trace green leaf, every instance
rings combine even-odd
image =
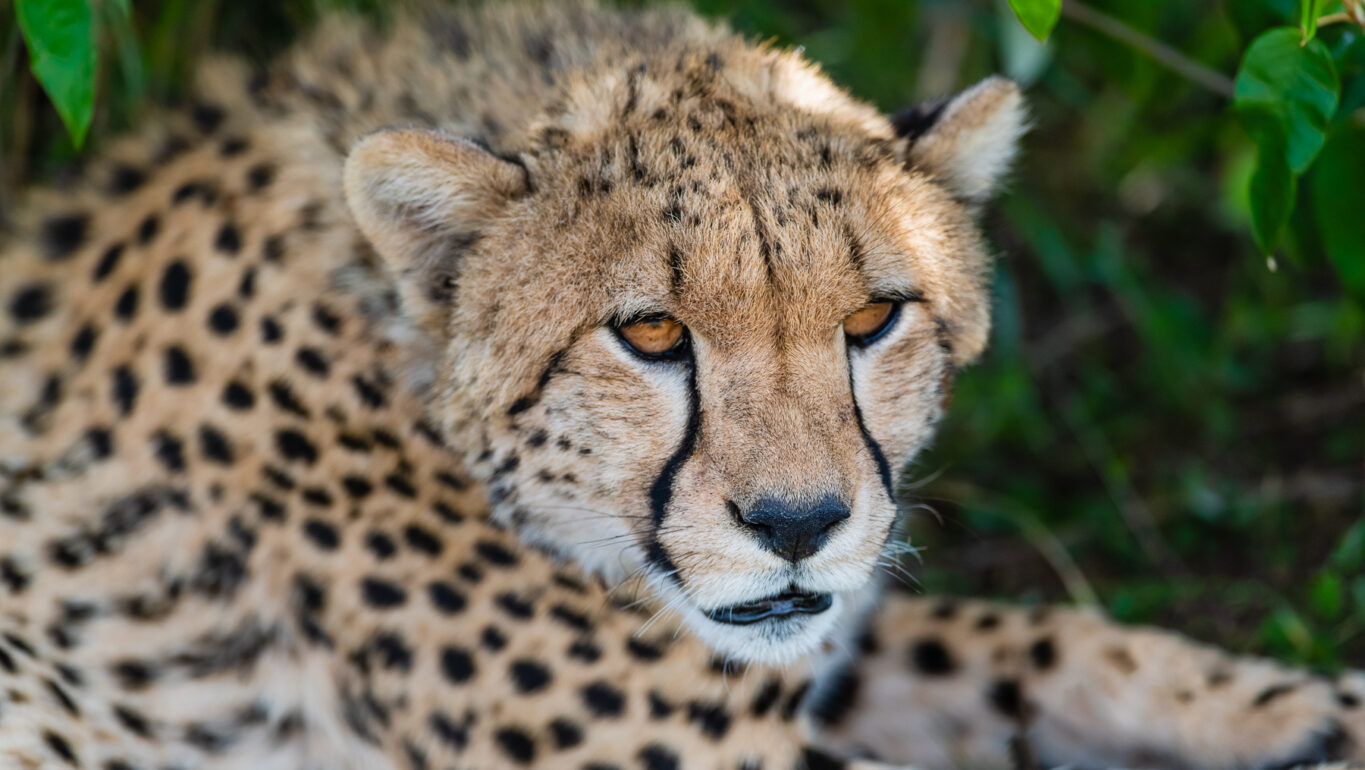
[[[17,0],[16,9],[19,27],[30,53],[30,65],[34,75],[49,96],[76,146],[82,145],[93,116],[97,50],[95,46],[93,12],[86,0]]]
[[[1318,20],[1321,13],[1321,6],[1322,0],[1300,0],[1300,26],[1302,39],[1305,43],[1313,39],[1316,33]]]
[[[1240,116],[1244,126],[1258,147],[1257,163],[1250,180],[1249,194],[1253,232],[1261,252],[1268,255],[1273,252],[1293,210],[1297,188],[1297,179],[1288,162],[1287,142],[1283,125],[1272,112],[1262,108],[1250,107],[1241,111]]]
[[[1055,26],[1059,18],[1061,9],[1061,0],[1008,0],[1011,8],[1021,23],[1030,34],[1039,41],[1045,41]]]
[[[1274,115],[1283,123],[1289,165],[1295,173],[1302,173],[1311,163],[1324,141],[1328,124],[1337,109],[1340,91],[1339,78],[1330,53],[1322,42],[1315,39],[1303,44],[1299,30],[1283,26],[1263,33],[1247,49],[1236,77],[1233,102],[1239,111],[1253,107],[1260,108]]]
[[[1352,125],[1344,125],[1328,140],[1324,150],[1325,161],[1315,165],[1309,181],[1318,228],[1322,236],[1324,249],[1348,291],[1356,297],[1365,297],[1365,225],[1361,222],[1365,213],[1365,129]],[[1365,540],[1365,525],[1356,527],[1358,540]],[[1365,569],[1365,556],[1361,556],[1361,567]],[[1365,544],[1358,549],[1365,553]]]
[[[1317,616],[1324,620],[1331,621],[1339,618],[1345,607],[1345,589],[1340,578],[1333,574],[1324,572],[1317,575],[1311,585],[1309,595],[1310,605]]]

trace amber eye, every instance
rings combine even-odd
[[[843,323],[845,334],[851,344],[862,346],[868,345],[886,332],[892,325],[898,313],[899,304],[892,301],[874,301],[846,317]]]
[[[686,348],[685,326],[664,316],[636,321],[617,328],[617,333],[633,351],[647,358],[656,359],[674,358],[680,356]]]

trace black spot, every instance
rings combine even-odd
[[[516,689],[519,693],[526,694],[536,692],[548,686],[551,680],[551,673],[545,666],[535,661],[522,659],[514,661],[509,665],[509,674]]]
[[[599,717],[612,717],[621,715],[624,711],[625,705],[625,697],[624,693],[604,680],[599,680],[585,686],[581,691],[583,702],[590,712]]]
[[[147,688],[158,676],[157,670],[149,663],[132,659],[127,659],[114,663],[111,667],[110,672],[124,690],[139,691]]]
[[[126,323],[135,317],[139,304],[139,290],[136,284],[128,286],[120,295],[116,301],[114,308],[115,317]]]
[[[411,669],[413,658],[413,652],[398,635],[391,633],[380,633],[372,641],[372,647],[379,656],[380,661],[384,668],[391,670],[406,671]]]
[[[409,525],[404,528],[404,539],[408,546],[414,550],[428,556],[435,557],[440,555],[443,549],[443,545],[441,541],[428,531],[416,525]]]
[[[386,403],[386,398],[384,392],[368,381],[361,374],[353,375],[352,383],[357,394],[362,403],[370,408],[377,409],[384,407]]]
[[[496,602],[501,609],[514,618],[523,620],[531,618],[534,612],[534,607],[530,601],[522,599],[512,592],[506,592],[496,596]]]
[[[976,622],[974,626],[976,630],[984,632],[992,630],[1000,626],[1001,620],[998,614],[992,613],[985,613]]]
[[[329,523],[318,519],[309,519],[304,524],[303,529],[306,536],[319,548],[326,551],[334,551],[340,546],[340,536],[336,528]]]
[[[295,397],[292,389],[288,383],[282,380],[274,380],[267,386],[273,403],[281,410],[308,419],[311,415],[310,411]]]
[[[659,659],[663,654],[663,649],[658,645],[648,643],[633,636],[626,643],[627,652],[635,659],[643,661],[654,661]]]
[[[124,250],[123,243],[115,243],[106,249],[92,273],[92,280],[97,282],[102,280],[112,273],[119,263]]]
[[[481,634],[481,642],[486,649],[496,652],[504,648],[507,643],[507,637],[501,630],[494,626],[485,626]]]
[[[797,766],[801,770],[844,770],[849,766],[846,761],[811,747],[803,747],[802,754]]]
[[[207,323],[211,331],[220,336],[225,336],[234,332],[238,327],[240,322],[238,313],[231,304],[225,302],[214,307],[208,316]]]
[[[231,157],[245,152],[249,147],[248,141],[240,137],[229,137],[221,143],[219,151],[222,157]]]
[[[238,288],[238,296],[244,300],[249,299],[254,296],[257,273],[257,269],[253,266],[244,270],[241,277]]]
[[[1336,697],[1339,704],[1343,709],[1349,710],[1353,710],[1357,708],[1361,705],[1361,699],[1357,696],[1348,692],[1343,691],[1337,693]]]
[[[482,580],[483,576],[481,568],[477,565],[473,563],[462,563],[457,569],[457,573],[468,582],[477,584]]]
[[[936,620],[952,620],[958,613],[959,607],[956,602],[949,600],[945,600],[936,604],[930,612],[930,617]]]
[[[138,228],[137,239],[140,245],[144,246],[150,243],[156,236],[159,230],[159,219],[154,215],[148,215],[141,223]]]
[[[445,714],[441,712],[434,712],[429,718],[429,725],[438,738],[456,751],[462,751],[468,743],[468,732],[466,727],[456,724]]]
[[[184,385],[193,383],[195,378],[193,366],[184,349],[178,346],[171,346],[164,351],[164,375],[168,384],[175,385]],[[126,368],[120,367],[120,371],[126,372]]]
[[[331,335],[335,335],[339,332],[341,324],[341,318],[324,305],[320,304],[314,304],[312,310],[312,317],[315,324],[322,330]]]
[[[752,702],[750,710],[752,715],[757,718],[763,717],[777,702],[781,695],[781,681],[775,677],[771,677],[757,692]]]
[[[581,726],[565,718],[561,717],[553,720],[549,726],[556,748],[561,750],[574,747],[583,741],[583,730]]]
[[[415,498],[417,494],[415,487],[405,478],[397,474],[390,474],[385,477],[384,481],[387,488],[401,496],[411,499]]]
[[[229,255],[234,256],[240,252],[242,245],[240,233],[233,223],[227,222],[222,225],[216,234],[214,245],[217,250]]]
[[[996,711],[1012,719],[1019,719],[1022,715],[1022,696],[1018,681],[1010,679],[1002,679],[993,683],[987,693],[987,699]]]
[[[810,680],[806,680],[789,693],[781,706],[780,715],[784,721],[792,722],[799,713],[811,686]]]
[[[62,759],[73,766],[79,766],[79,761],[75,753],[66,739],[62,736],[50,730],[43,730],[43,739],[50,749]]]
[[[162,430],[153,435],[152,439],[154,447],[154,452],[158,460],[172,473],[183,471],[185,467],[183,444],[180,439],[166,431]]]
[[[144,738],[152,738],[152,729],[149,720],[140,712],[127,705],[115,705],[113,709],[114,716],[128,730],[138,736]]]
[[[268,344],[272,344],[280,341],[283,337],[283,330],[277,321],[270,317],[263,317],[260,323],[260,328],[263,341]]]
[[[70,715],[76,717],[80,716],[80,709],[67,692],[60,684],[50,679],[43,678],[44,684],[55,701]]]
[[[393,557],[397,550],[396,545],[392,538],[385,534],[380,532],[371,532],[366,538],[366,547],[378,560],[385,560]]]
[[[246,178],[248,191],[255,192],[262,190],[273,181],[275,174],[275,170],[273,166],[267,163],[261,163],[252,167],[248,170]]]
[[[822,188],[816,192],[816,198],[833,206],[838,206],[842,201],[842,193],[838,189],[830,188]]]
[[[821,687],[816,690],[817,699],[810,705],[810,711],[819,724],[826,726],[838,726],[852,710],[857,702],[862,683],[856,667],[850,664],[840,670]]]
[[[651,743],[640,750],[637,755],[643,770],[679,770],[679,759],[677,753],[659,743]]]
[[[707,703],[699,701],[694,701],[688,705],[688,720],[696,724],[703,734],[712,739],[719,741],[727,734],[731,724],[731,715],[722,703]]]
[[[174,312],[183,309],[187,302],[191,279],[191,273],[183,261],[177,260],[170,263],[163,272],[162,278],[159,286],[159,293],[161,304],[166,310]]]
[[[354,475],[346,475],[342,480],[343,487],[349,496],[355,499],[362,499],[369,496],[373,490],[373,484],[365,478]]]
[[[193,121],[200,131],[206,134],[210,134],[216,131],[226,117],[224,110],[216,105],[199,103],[192,106],[191,115]]]
[[[74,213],[52,217],[43,223],[40,239],[46,259],[53,261],[67,260],[84,244],[89,227],[89,216],[83,213]]]
[[[676,706],[671,703],[657,690],[651,690],[648,694],[647,698],[649,705],[651,719],[659,720],[667,718],[676,710]]]
[[[432,603],[442,614],[450,615],[462,612],[467,605],[466,597],[445,581],[434,581],[428,585],[428,594]]]
[[[589,639],[578,639],[573,642],[566,651],[566,656],[588,663],[593,663],[600,659],[602,652],[601,648]]]
[[[500,748],[514,761],[519,764],[530,764],[535,758],[535,744],[532,738],[522,729],[513,727],[505,727],[497,730],[494,736]]]
[[[224,389],[222,397],[223,403],[231,409],[239,411],[251,409],[255,402],[255,395],[244,385],[235,381],[229,383]]]
[[[924,639],[912,644],[909,650],[909,658],[914,668],[921,673],[928,676],[941,676],[950,674],[956,669],[956,664],[951,655],[941,641],[937,639]]]
[[[52,309],[52,300],[49,287],[43,284],[30,284],[19,289],[12,298],[9,309],[11,315],[18,324],[26,324],[36,322],[48,314]]]
[[[475,668],[472,656],[464,649],[452,646],[445,646],[442,650],[440,658],[441,671],[446,680],[455,684],[461,684],[466,682],[474,676]]]
[[[1052,668],[1056,661],[1057,654],[1055,645],[1051,637],[1044,637],[1034,642],[1029,649],[1029,656],[1036,668],[1044,671]]]
[[[390,609],[403,605],[406,600],[406,593],[403,588],[393,583],[373,577],[366,577],[361,584],[362,596],[367,604],[378,609]]]
[[[307,371],[315,376],[324,377],[329,373],[329,364],[321,352],[314,348],[302,347],[296,353],[296,362]]]
[[[146,175],[142,170],[130,165],[121,163],[114,166],[110,173],[108,190],[113,195],[122,195],[134,191],[143,185],[146,180]]]
[[[7,586],[11,594],[20,594],[31,584],[32,577],[20,569],[16,562],[10,556],[0,560],[0,582]],[[10,673],[15,673],[12,661],[4,653],[3,648],[0,648],[0,668],[4,668]]]
[[[139,382],[127,366],[119,366],[112,372],[112,398],[119,407],[121,414],[126,415],[132,411],[139,389]]]
[[[497,542],[486,540],[481,540],[476,543],[476,550],[481,558],[493,565],[501,567],[509,567],[518,563],[518,556]]]
[[[276,431],[276,446],[280,453],[287,459],[301,461],[308,465],[314,464],[317,459],[317,451],[315,447],[304,435],[295,430],[288,429]]]
[[[1295,685],[1291,684],[1280,684],[1268,687],[1261,691],[1253,700],[1252,707],[1257,708],[1263,707],[1279,697],[1289,694],[1295,689]]]
[[[84,437],[87,445],[90,449],[94,459],[101,460],[108,458],[112,452],[112,434],[106,427],[92,426],[86,432]]]
[[[234,453],[232,445],[227,437],[215,427],[204,423],[200,428],[199,434],[202,452],[205,459],[225,465],[230,464],[233,460]]]
[[[464,521],[464,515],[446,503],[438,500],[432,504],[432,511],[444,521],[453,524],[458,524]]]
[[[97,338],[98,333],[92,325],[86,323],[71,341],[69,349],[72,357],[78,361],[87,358],[92,350]]]

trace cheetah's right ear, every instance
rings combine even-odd
[[[383,130],[360,139],[346,159],[343,173],[345,198],[360,230],[395,273],[406,309],[420,325],[437,332],[447,316],[461,256],[478,241],[480,228],[496,217],[510,201],[524,194],[530,187],[524,167],[500,158],[473,143],[424,129]]]
[[[979,204],[995,193],[1016,153],[1020,138],[1027,128],[1027,112],[1018,86],[1005,78],[991,77],[951,98],[909,108],[891,117],[893,127],[903,143],[902,154],[907,165],[928,173],[961,199]]]

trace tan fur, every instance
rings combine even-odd
[[[812,737],[802,693],[877,595],[870,577],[894,516],[852,405],[895,469],[928,439],[941,412],[942,380],[981,352],[987,329],[984,249],[970,219],[982,179],[1001,173],[996,152],[982,171],[951,151],[994,132],[990,107],[1016,111],[1014,88],[991,80],[921,136],[896,138],[889,123],[792,54],[754,46],[676,11],[622,14],[561,5],[425,12],[384,34],[336,17],[258,78],[230,60],[206,64],[195,107],[162,116],[94,161],[76,190],[37,190],[0,248],[0,767],[366,768],[551,766],[793,767]],[[725,499],[746,503],[775,489],[793,499],[828,493],[846,497],[854,514],[824,549],[795,569],[760,548],[726,516]],[[643,311],[666,312],[689,327],[695,343],[695,393],[704,413],[659,523],[651,521],[649,490],[690,430],[689,370],[634,359],[607,327]],[[839,593],[841,604],[781,639],[710,627],[697,610],[779,589],[790,579]],[[849,353],[839,323],[880,290],[918,291],[884,344]],[[1242,767],[1266,763],[1332,718],[1307,688],[1280,701],[1297,716]],[[895,601],[871,632],[887,651],[924,632],[919,603]],[[648,537],[667,548],[682,580],[637,574]],[[872,654],[865,665],[914,695],[921,674]],[[907,703],[891,692],[864,717],[870,727]],[[1097,721],[1115,744],[1139,745],[1143,736]],[[963,675],[954,684],[976,700],[991,682]],[[1067,630],[1091,628],[1080,618],[1055,625],[1063,662]],[[952,652],[965,660],[986,650],[964,636]],[[860,746],[892,759],[898,743]],[[1058,725],[1076,720],[1060,702]]]

